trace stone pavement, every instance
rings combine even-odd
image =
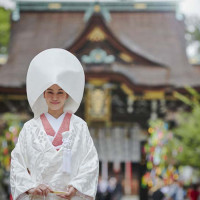
[[[139,200],[139,197],[138,196],[130,195],[132,196],[125,195],[127,196],[123,196],[122,200]]]

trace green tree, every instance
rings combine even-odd
[[[200,63],[199,52],[200,54],[200,18],[198,17],[188,17],[190,18],[186,19],[186,37],[188,49],[194,49],[192,50],[196,52],[195,53],[191,53],[194,55],[189,55],[190,59],[192,63]]]
[[[177,122],[177,126],[175,127],[173,131],[174,135],[173,140],[169,143],[172,157],[177,161],[179,165],[189,165],[195,168],[196,168],[200,169],[200,164],[199,160],[200,156],[200,102],[199,104],[200,98],[200,94],[195,90],[191,88],[186,88],[190,95],[190,97],[188,97],[179,93],[176,93],[175,96],[189,106],[190,110],[190,112],[186,111],[183,111],[178,114]]]
[[[10,37],[10,19],[11,11],[9,10],[5,10],[5,9],[0,7],[0,54],[7,54],[8,52],[8,48]]]
[[[198,41],[200,44],[200,18],[196,17],[192,17],[187,20],[186,21],[187,32],[190,36],[188,37],[188,41],[189,43],[193,43],[194,41]],[[199,51],[200,53],[200,49],[199,47]]]

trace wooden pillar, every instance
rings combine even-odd
[[[125,165],[125,193],[126,195],[130,195],[131,193],[132,176],[132,169],[131,162],[126,162]]]
[[[114,173],[119,173],[121,170],[121,163],[118,161],[114,161],[113,165],[113,169]]]
[[[108,180],[108,162],[106,161],[102,161],[102,179],[104,180]]]

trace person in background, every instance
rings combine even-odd
[[[198,186],[197,184],[193,184],[191,189],[189,190],[188,195],[189,199],[192,200],[198,200],[199,195]]]
[[[174,180],[174,182],[170,185],[169,189],[168,198],[170,200],[184,200],[184,199],[186,195],[186,193],[183,187],[184,183],[181,179],[179,180]]]

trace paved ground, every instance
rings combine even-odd
[[[137,196],[123,196],[122,200],[139,200],[139,197]]]

